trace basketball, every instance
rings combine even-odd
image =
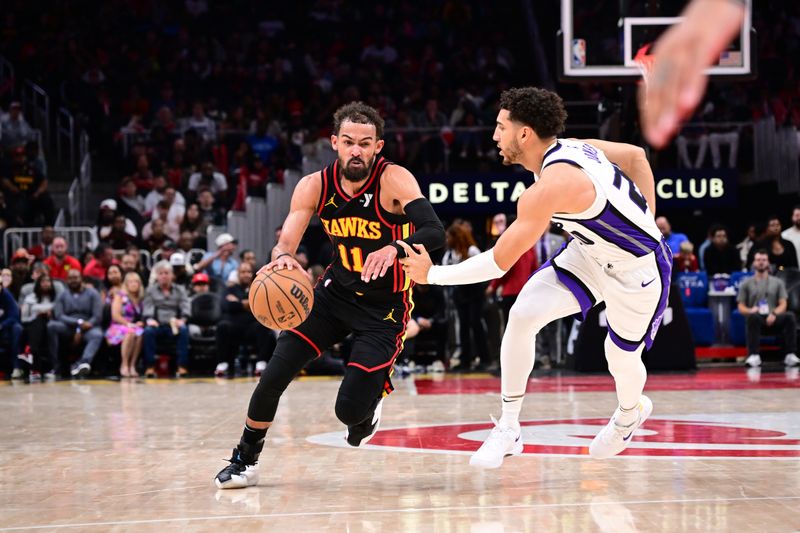
[[[258,274],[252,282],[249,293],[250,310],[257,320],[267,328],[282,330],[294,328],[301,324],[308,316],[313,305],[314,296],[313,289],[305,272],[298,269],[280,269]]]

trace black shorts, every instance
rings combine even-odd
[[[286,330],[307,342],[318,354],[344,339],[351,332],[354,337],[348,367],[356,368],[368,373],[384,372],[387,376],[385,390],[387,394],[393,390],[389,378],[394,361],[402,350],[406,328],[412,309],[411,289],[401,293],[384,292],[360,295],[344,288],[326,275],[315,287],[313,307],[307,319],[297,328]]]

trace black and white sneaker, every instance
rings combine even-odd
[[[248,464],[249,462],[244,459],[236,447],[230,460],[230,464],[221,470],[215,477],[215,483],[218,488],[223,489],[228,489],[243,488],[256,485],[259,479],[258,467],[256,463]]]
[[[71,368],[71,376],[81,378],[86,376],[91,372],[91,367],[88,363],[84,362],[78,362],[73,364]]]
[[[379,425],[383,399],[378,402],[372,417],[366,419],[358,424],[349,426],[345,435],[345,439],[350,446],[357,447],[366,444],[374,436],[378,429]]]

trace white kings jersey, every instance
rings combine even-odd
[[[560,225],[583,245],[582,249],[601,264],[625,260],[646,255],[657,248],[663,237],[655,222],[654,217],[645,199],[631,180],[598,149],[587,143],[574,140],[558,139],[545,153],[542,170],[555,163],[567,163],[581,168],[594,185],[596,196],[592,205],[582,213],[572,214],[557,214],[552,217],[553,222]]]

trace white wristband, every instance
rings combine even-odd
[[[438,285],[460,285],[478,283],[501,277],[507,272],[499,267],[495,261],[493,248],[455,265],[439,266],[432,266],[429,271],[427,277],[429,284]]]

